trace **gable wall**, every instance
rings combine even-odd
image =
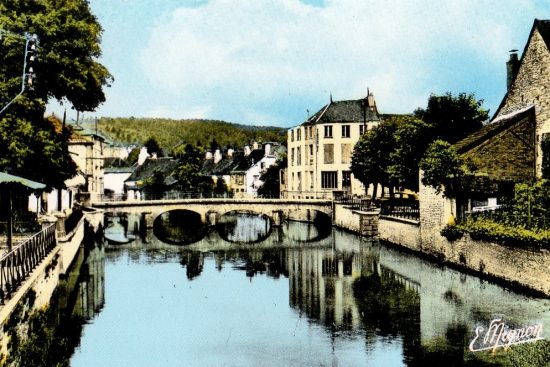
[[[536,131],[537,157],[536,155],[537,176],[541,177],[541,168],[542,156],[540,144],[542,134],[550,132],[550,52],[538,30],[535,29],[525,53],[515,81],[510,90],[503,106],[496,117],[500,116],[529,105],[535,105],[536,117],[537,122]]]

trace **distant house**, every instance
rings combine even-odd
[[[124,159],[118,158],[105,158],[104,163],[104,190],[106,194],[112,194],[119,195],[124,193],[124,183],[130,176],[136,167],[130,166]]]
[[[205,176],[211,177],[215,182],[219,179],[223,179],[228,187],[236,198],[247,198],[256,197],[258,189],[264,184],[260,179],[261,175],[269,167],[275,163],[280,154],[284,153],[287,149],[279,143],[269,142],[262,144],[255,142],[250,146],[246,145],[242,151],[236,151],[232,149],[228,149],[223,155],[219,148],[212,155],[212,152],[207,152],[205,161],[202,168],[201,173]]]
[[[162,172],[165,178],[164,183],[167,187],[173,186],[177,182],[172,174],[179,164],[178,161],[170,157],[164,157],[162,158],[147,158],[142,164],[137,166],[135,169],[124,182],[124,188],[128,195],[128,201],[134,198],[138,199],[143,197],[145,188],[144,184],[147,179],[153,178],[156,172]]]
[[[281,193],[281,198],[331,198],[335,195],[342,193],[361,195],[365,194],[365,187],[351,174],[351,159],[354,146],[362,135],[368,130],[379,124],[380,118],[373,94],[369,92],[365,98],[356,100],[332,101],[326,105],[300,125],[288,130],[288,167],[281,177],[282,186]]]
[[[104,192],[104,144],[105,138],[101,135],[91,130],[86,129],[78,125],[73,125],[73,133],[70,138],[68,144],[68,150],[77,166],[79,171],[83,174],[85,181],[81,191],[84,195],[89,197],[92,202],[100,200],[101,196]]]

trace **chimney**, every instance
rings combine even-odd
[[[229,148],[227,152],[228,157],[231,158],[233,156],[234,150],[235,149]]]
[[[513,83],[518,71],[520,62],[519,62],[518,58],[517,49],[509,50],[510,54],[510,58],[508,62],[506,63],[507,65],[507,90],[509,90]]]
[[[149,156],[148,152],[146,147],[142,147],[140,150],[139,157],[138,155],[138,160],[137,162],[139,166],[141,166]]]
[[[244,146],[244,155],[247,156],[251,153],[251,150],[249,145],[245,145],[247,146]]]
[[[206,151],[205,159],[207,159],[208,160],[213,158],[213,155],[211,151]]]
[[[253,144],[253,150],[255,150],[259,149],[259,147],[258,142],[254,141]]]
[[[271,150],[271,144],[266,144],[264,145],[265,153],[266,156],[270,154]]]
[[[214,155],[214,164],[216,164],[221,161],[222,157],[220,150],[221,149],[216,149]]]

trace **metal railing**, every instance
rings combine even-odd
[[[146,193],[141,194],[137,197],[126,194],[120,194],[100,195],[98,200],[102,202],[123,201],[137,201],[160,200],[170,200],[193,199],[220,198],[229,198],[232,196],[228,193],[221,194],[213,193],[208,194],[192,192],[187,192],[170,191],[156,194]]]
[[[419,204],[418,201],[406,202],[402,203],[386,201],[382,201],[379,203],[380,207],[380,215],[391,217],[402,218],[406,219],[419,220],[420,216]]]
[[[55,223],[37,233],[25,241],[19,246],[4,255],[0,258],[0,303],[4,304],[11,296],[39,263],[43,260],[56,245],[55,230]]]
[[[335,203],[344,205],[350,209],[362,211],[367,211],[373,209],[372,200],[368,198],[355,197],[349,196],[343,196],[335,199]]]

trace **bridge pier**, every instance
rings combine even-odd
[[[212,211],[208,211],[205,215],[205,221],[209,226],[213,226],[217,225],[218,221],[220,216],[218,212]]]
[[[281,210],[273,210],[271,216],[273,221],[273,225],[274,227],[278,227],[282,226],[284,219],[283,211]]]

